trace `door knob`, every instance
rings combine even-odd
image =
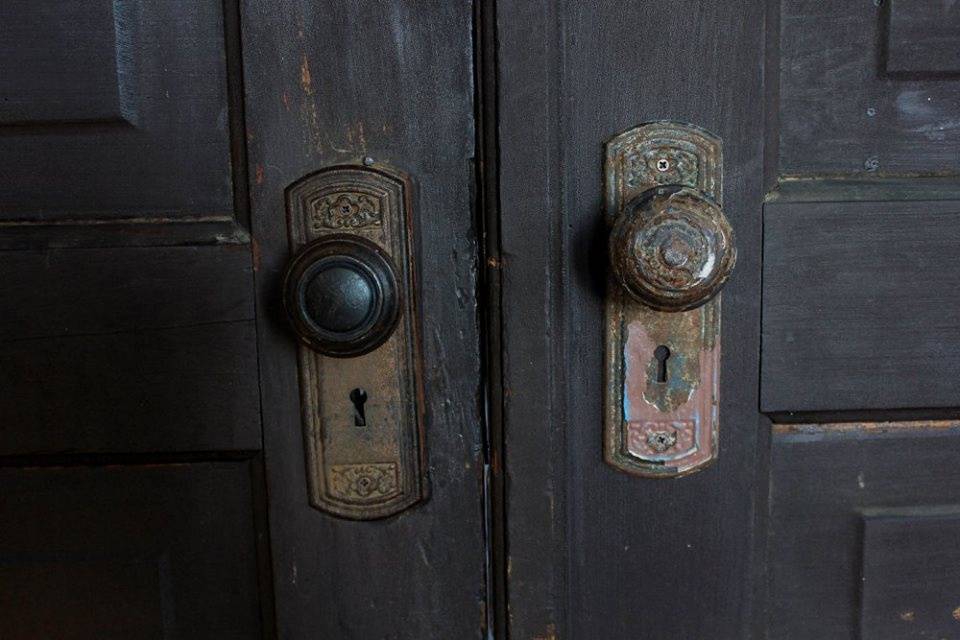
[[[351,234],[333,234],[324,236],[304,246],[289,263],[284,283],[284,302],[289,321],[300,340],[307,346],[324,355],[339,357],[357,356],[371,351],[387,340],[397,325],[401,310],[400,287],[396,270],[389,256],[376,244],[360,236]]]
[[[685,123],[662,121],[643,124],[620,133],[607,143],[605,164],[606,210],[611,231],[609,246],[611,264],[607,295],[604,459],[616,469],[643,477],[674,478],[700,471],[716,459],[719,451],[721,344],[721,290],[735,265],[736,254],[732,229],[721,208],[723,192],[723,141],[702,128]]]
[[[610,259],[616,280],[632,298],[654,309],[665,311],[681,311],[695,308],[707,302],[720,291],[735,265],[736,253],[732,229],[719,204],[695,188],[674,185],[655,187],[644,192],[629,202],[621,215],[616,218],[610,238]]]

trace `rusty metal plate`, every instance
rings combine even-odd
[[[347,359],[325,356],[302,344],[298,351],[300,391],[310,505],[335,515],[353,519],[375,519],[398,513],[426,497],[421,360],[411,233],[413,223],[409,181],[403,174],[386,168],[354,165],[330,167],[299,180],[287,190],[288,229],[291,255],[310,242],[332,235],[354,234],[377,245],[389,254],[398,271],[402,308],[398,326],[384,343],[368,353]]]
[[[718,405],[720,361],[720,294],[695,309],[683,311],[658,311],[629,297],[613,276],[608,283],[606,334],[606,364],[604,446],[605,461],[619,470],[645,477],[679,477],[702,469],[716,458],[718,451]],[[655,122],[633,128],[613,138],[605,147],[606,213],[611,226],[633,201],[652,188],[671,186],[691,187],[719,204],[722,196],[722,160],[720,140],[698,127],[670,122]]]

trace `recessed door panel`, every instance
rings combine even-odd
[[[0,149],[0,223],[5,226],[56,222],[136,220],[177,220],[234,216],[233,171],[231,164],[231,105],[228,88],[225,4],[217,0],[202,0],[185,4],[172,0],[9,0],[0,7]]]

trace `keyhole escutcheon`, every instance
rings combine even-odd
[[[655,350],[653,355],[657,362],[657,367],[656,382],[661,383],[667,383],[667,360],[670,356],[671,353],[670,348],[664,345],[660,345]]]
[[[364,406],[367,400],[368,396],[367,392],[361,388],[355,388],[350,392],[349,396],[354,408],[354,422],[355,426],[366,426],[365,410]]]

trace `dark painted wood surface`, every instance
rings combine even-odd
[[[254,233],[259,246],[258,311],[265,442],[279,636],[286,638],[474,638],[482,636],[485,618],[482,484],[484,475],[481,430],[478,320],[475,286],[478,252],[471,197],[474,147],[471,2],[444,0],[378,3],[344,0],[318,4],[307,0],[246,0],[242,6]],[[413,199],[425,368],[426,442],[431,495],[427,502],[388,519],[366,522],[343,521],[314,509],[308,503],[294,338],[283,319],[280,295],[281,276],[289,256],[283,194],[288,184],[329,164],[361,162],[366,156],[409,173],[416,188]]]
[[[768,152],[778,155],[781,173],[792,175],[955,174],[960,170],[960,134],[956,106],[960,97],[960,79],[957,67],[944,74],[957,60],[956,46],[938,46],[937,33],[957,37],[947,25],[955,24],[960,8],[931,0],[890,0],[883,2],[824,2],[820,0],[781,0],[779,24],[779,77],[770,78],[779,85],[779,127],[776,134],[780,148],[771,147]],[[905,42],[901,37],[910,30],[922,29],[923,37]],[[894,70],[911,69],[904,73],[888,73],[887,64]],[[931,22],[939,26],[932,32]]]
[[[890,0],[888,9],[885,50],[885,68],[888,73],[914,79],[927,77],[960,78],[960,6],[953,2],[940,0]]]
[[[0,397],[0,451],[1,455],[47,453],[249,450],[260,449],[259,410],[251,265],[248,247],[241,246],[152,249],[96,249],[0,253],[0,379],[4,392]]]
[[[271,637],[272,623],[263,484],[257,451],[262,447],[251,249],[247,223],[236,3],[227,2],[63,2],[14,0],[0,4],[0,429],[0,607],[4,638],[104,638]]]
[[[761,176],[763,128],[761,87],[763,2],[698,3],[528,2],[498,3],[499,53],[500,164],[503,258],[505,457],[511,638],[749,638],[753,616],[752,537],[756,496],[750,488],[762,482],[764,433],[757,411]],[[603,142],[624,129],[656,119],[675,119],[703,126],[724,139],[725,209],[737,236],[740,262],[724,293],[719,460],[712,468],[680,480],[643,480],[613,471],[602,460],[603,339],[606,235],[601,204]]]
[[[947,602],[956,598],[957,516],[949,524],[931,525],[931,518],[941,517],[944,511],[956,513],[960,499],[960,472],[955,462],[960,454],[960,426],[926,430],[915,428],[883,433],[876,430],[824,433],[814,428],[775,436],[772,448],[770,530],[767,538],[769,566],[769,636],[770,640],[806,638],[882,638],[955,637],[960,626],[950,613],[960,602],[947,609]],[[902,515],[899,529],[904,538],[897,544],[894,532],[873,519],[891,511]],[[949,635],[918,635],[922,630],[952,629]],[[906,625],[899,615],[914,611],[915,622]]]
[[[884,509],[865,515],[863,537],[862,604],[860,625],[861,637],[879,640],[901,640],[909,638],[948,638],[960,634],[960,600],[956,595],[960,590],[960,504],[946,508],[914,508],[904,511]]]
[[[0,6],[0,110],[0,222],[19,222],[130,219],[185,219],[234,213],[230,144],[230,105],[226,57],[224,5],[220,0],[203,0],[186,6],[174,0],[154,2],[121,2],[74,0],[8,0]]]
[[[960,406],[960,308],[956,300],[960,277],[953,260],[960,249],[960,203],[948,201],[906,201],[898,202],[768,203],[764,210],[762,408],[766,413],[948,408]]]
[[[260,638],[263,625],[260,618],[250,466],[248,462],[227,462],[139,466],[111,465],[99,467],[40,467],[0,469],[3,494],[0,503],[0,614],[4,621],[3,637],[12,640],[47,638],[78,640],[117,638]]]

